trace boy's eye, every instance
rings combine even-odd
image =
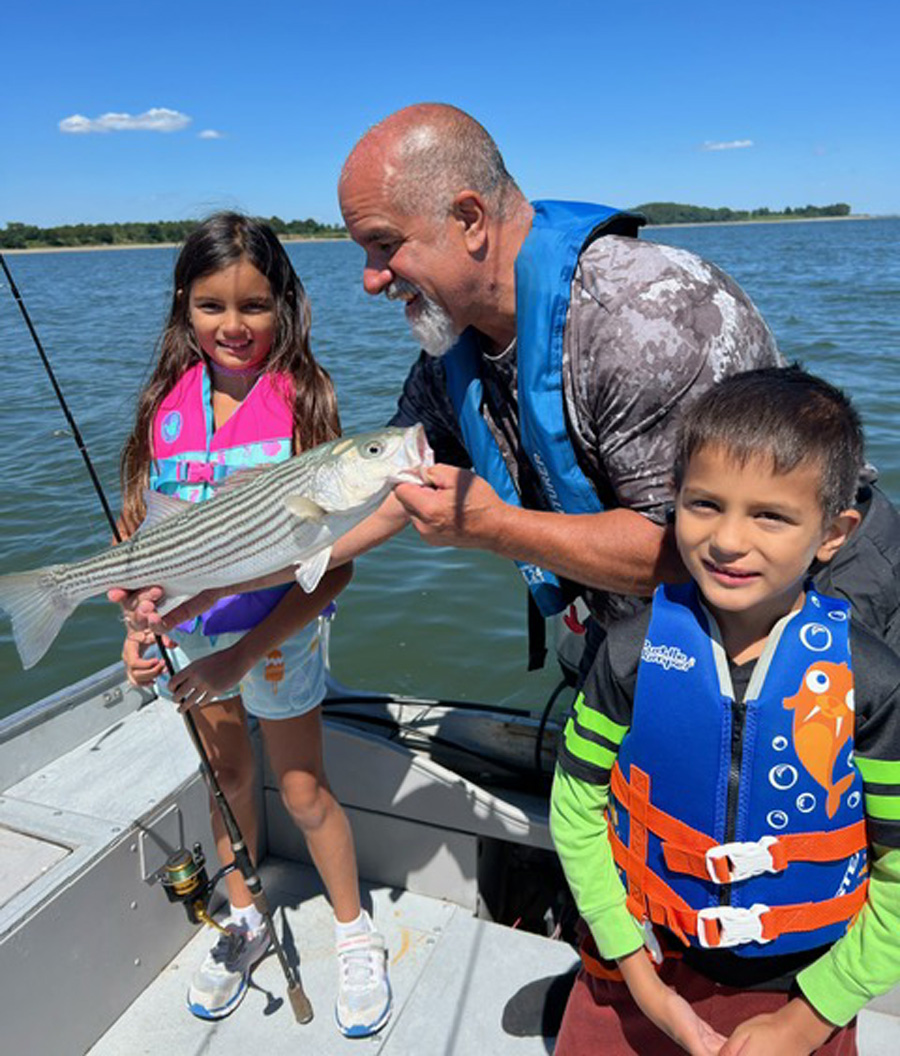
[[[773,523],[788,523],[788,519],[782,514],[775,511],[762,511],[756,515],[759,519]]]
[[[702,512],[705,511],[714,511],[718,509],[717,505],[713,500],[707,499],[698,499],[700,498],[691,500],[688,504],[690,509]]]

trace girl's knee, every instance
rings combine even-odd
[[[284,775],[281,786],[281,795],[284,805],[299,828],[305,833],[319,829],[331,810],[337,806],[327,786],[310,773],[292,772]]]

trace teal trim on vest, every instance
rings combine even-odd
[[[534,221],[515,261],[519,432],[524,452],[533,466],[551,510],[570,514],[600,512],[603,508],[593,485],[579,469],[566,424],[562,375],[563,338],[572,282],[580,253],[595,239],[609,233],[635,235],[644,220],[637,215],[590,203],[534,201]],[[450,398],[456,412],[467,449],[477,472],[492,485],[502,500],[514,506],[522,503],[501,453],[482,416],[481,359],[477,332],[469,329],[443,359]],[[516,562],[544,616],[562,611],[567,603],[555,574],[530,563]]]
[[[616,763],[627,781],[634,764],[650,777],[650,804],[721,843],[753,842],[783,834],[832,831],[852,825],[864,818],[861,777],[852,762],[854,711],[849,635],[849,604],[808,590],[803,608],[776,624],[754,669],[743,702],[735,703],[728,663],[719,631],[692,584],[658,587],[637,675],[632,724],[621,745]],[[726,886],[667,869],[659,837],[648,831],[647,865],[695,910],[724,904],[747,909],[759,903],[770,907],[828,900],[855,891],[866,875],[865,850],[833,862],[791,861],[782,872],[750,876]],[[752,957],[791,953],[835,942],[847,929],[846,921],[808,932],[786,933],[767,943],[748,942],[732,948],[739,956]],[[630,816],[616,797],[611,815],[617,835],[628,846]]]

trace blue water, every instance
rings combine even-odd
[[[722,267],[751,293],[786,354],[852,392],[866,423],[869,454],[889,495],[900,500],[900,465],[894,420],[900,401],[900,219],[651,229],[643,237],[691,249]],[[559,678],[554,663],[539,673],[525,674],[524,590],[511,564],[485,554],[428,548],[410,531],[357,562],[353,584],[340,600],[332,648],[333,669],[348,684],[403,693],[541,707]],[[114,509],[118,509],[118,453],[132,423],[134,401],[154,357],[154,345],[166,315],[175,249],[13,255],[7,259]],[[81,459],[8,287],[0,283],[0,353],[4,370],[0,399],[0,573],[80,558],[108,543],[109,531]],[[313,304],[313,348],[335,380],[345,433],[376,426],[387,420],[415,350],[399,307],[365,295],[360,284],[362,253],[352,242],[291,244],[289,251]],[[22,672],[5,621],[0,626],[0,715],[14,711],[116,660],[120,652],[121,631],[116,608],[99,599],[87,603],[72,617],[44,660],[30,672]]]

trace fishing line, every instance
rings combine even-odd
[[[219,785],[192,715],[187,709],[182,714],[188,733],[198,755],[201,772],[222,818],[231,846],[235,864],[242,876],[256,907],[262,915],[267,932],[276,953],[287,983],[289,999],[297,1021],[301,1023],[309,1022],[313,1016],[312,1007],[303,989],[298,974],[289,963],[273,922],[269,903],[235,817]],[[93,485],[117,543],[122,543],[122,536],[93,465],[76,422],[68,406],[14,279],[1,252],[0,265],[31,335],[86,466]],[[174,664],[160,636],[156,635],[156,643],[171,678],[176,674]]]

